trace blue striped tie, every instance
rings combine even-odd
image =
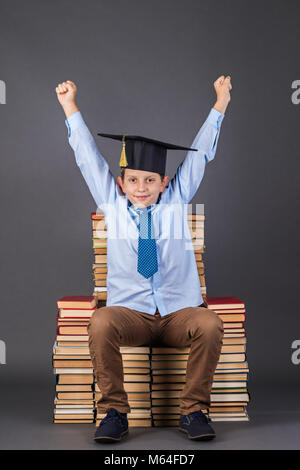
[[[141,274],[146,278],[148,278],[158,271],[157,255],[156,246],[156,241],[153,235],[152,217],[151,216],[150,205],[149,209],[146,207],[139,210],[139,223],[138,228],[139,228],[138,251],[138,260],[137,271]]]

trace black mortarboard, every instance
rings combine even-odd
[[[121,168],[128,168],[137,170],[141,170],[158,173],[165,175],[167,149],[180,150],[188,150],[197,151],[197,149],[193,149],[163,142],[149,138],[139,136],[125,135],[118,135],[98,133],[99,136],[106,137],[117,140],[122,141],[123,144],[121,156],[119,164]]]

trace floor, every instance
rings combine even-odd
[[[196,449],[296,449],[300,449],[300,415],[299,388],[290,386],[283,389],[271,384],[261,386],[252,384],[251,395],[251,401],[248,407],[251,422],[216,422],[212,424],[216,432],[216,438],[208,442],[193,442],[175,428],[130,428],[130,433],[124,440],[116,444],[95,444],[92,438],[96,427],[92,424],[52,424],[52,410],[54,383],[54,378],[46,377],[43,383],[38,383],[35,378],[30,381],[28,377],[20,382],[13,380],[1,384],[0,393],[0,449],[107,449],[111,450],[116,449],[122,450],[139,449],[161,450]]]

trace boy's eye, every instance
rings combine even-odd
[[[135,178],[129,178],[130,183],[131,182],[134,182],[135,180]],[[155,181],[155,179],[154,178],[151,178],[147,180],[149,181],[152,182],[150,181]]]

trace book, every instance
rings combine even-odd
[[[236,297],[232,296],[227,296],[229,297],[208,297],[207,300],[208,308],[213,310],[216,309],[239,309],[244,309],[245,305],[241,300]]]
[[[97,303],[96,302],[96,298],[93,296],[66,296],[64,297],[63,297],[57,301],[57,307],[60,308],[78,308],[82,309],[86,308],[91,309],[95,307],[96,307]]]
[[[96,307],[92,308],[88,308],[84,309],[80,308],[60,308],[59,315],[60,318],[78,318],[76,317],[83,318],[90,318],[96,310]]]

